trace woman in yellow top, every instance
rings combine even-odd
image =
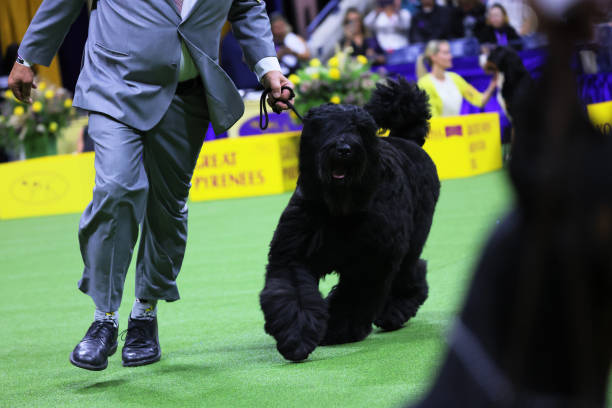
[[[484,107],[490,99],[496,89],[497,79],[493,78],[486,91],[482,93],[477,90],[458,74],[446,71],[453,66],[449,42],[434,40],[427,44],[424,55],[420,56],[417,63],[418,86],[428,93],[433,117],[442,116],[460,116],[463,98],[476,107]],[[427,72],[424,62],[432,67],[431,74]]]

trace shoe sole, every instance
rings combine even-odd
[[[71,352],[70,359],[69,359],[71,363],[77,367],[92,371],[101,371],[107,368],[108,364],[108,357],[112,356],[116,352],[118,345],[116,344],[110,351],[104,364],[99,366],[92,365],[78,361],[73,359],[73,356]]]
[[[122,365],[125,367],[134,367],[146,365],[155,363],[156,362],[160,361],[161,357],[161,351],[159,354],[153,357],[146,359],[137,361],[129,362],[122,361]]]

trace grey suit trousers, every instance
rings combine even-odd
[[[135,296],[144,299],[173,301],[179,299],[179,293],[175,282],[183,260],[187,236],[187,202],[191,179],[209,122],[208,110],[203,103],[203,90],[199,89],[174,96],[170,107],[159,123],[149,131],[138,131],[105,115],[90,112],[89,131],[95,144],[95,166],[96,174],[93,198],[81,217],[78,237],[85,267],[79,285],[80,290],[91,296],[97,308],[108,312],[118,310],[121,302],[125,278],[141,225],[141,239],[137,255]]]

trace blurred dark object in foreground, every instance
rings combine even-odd
[[[575,77],[569,64],[576,43],[589,39],[594,13],[589,1],[584,1],[558,20],[540,15],[550,39],[549,58],[540,81],[517,95],[521,106],[514,118],[516,137],[510,167],[510,175],[516,191],[516,206],[497,228],[488,243],[478,266],[465,304],[450,338],[448,354],[433,388],[417,407],[605,407],[612,354],[612,182],[612,140],[598,132],[591,123],[577,95]]]

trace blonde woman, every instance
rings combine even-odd
[[[420,88],[426,91],[429,96],[433,117],[440,116],[460,116],[463,99],[475,106],[482,108],[488,103],[496,88],[496,76],[492,79],[486,91],[482,93],[477,90],[458,74],[448,71],[453,65],[449,42],[445,41],[433,40],[427,44],[424,55],[420,56],[417,62],[417,75],[419,79],[418,84]],[[429,73],[424,62],[431,66],[431,72]]]

